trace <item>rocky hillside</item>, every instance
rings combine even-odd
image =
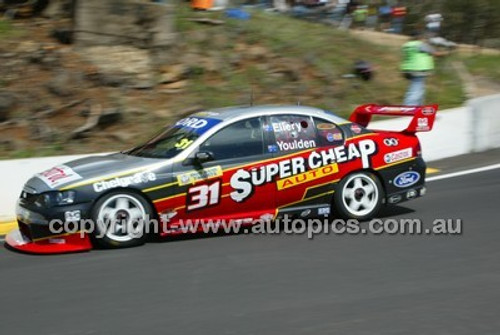
[[[62,44],[50,36],[53,29],[65,25],[65,21],[39,18],[18,20],[11,22],[0,21],[0,158],[21,157],[123,150],[150,137],[173,119],[194,109],[207,108],[249,103],[253,93],[255,104],[306,104],[332,109],[345,116],[355,105],[368,102],[400,103],[406,86],[397,69],[399,49],[379,46],[355,39],[348,34],[320,24],[296,20],[275,14],[255,12],[249,21],[226,19],[222,13],[206,13],[192,12],[186,7],[178,7],[176,26],[178,32],[177,43],[169,52],[167,65],[159,66],[152,65],[146,51],[128,46],[93,47],[82,50],[72,45]],[[464,100],[459,80],[445,60],[430,84],[429,101],[440,103],[444,107],[456,106]],[[343,78],[352,71],[354,61],[360,59],[370,61],[377,71],[374,79],[368,82]]]

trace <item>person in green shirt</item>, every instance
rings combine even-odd
[[[360,5],[353,11],[354,21],[357,27],[363,27],[365,24],[366,19],[368,14],[368,10],[367,6],[363,5]]]
[[[414,32],[411,36],[411,39],[402,46],[402,59],[400,68],[405,78],[409,80],[410,83],[404,99],[404,105],[420,105],[424,104],[425,88],[425,82],[427,77],[432,74],[434,67],[434,56],[444,56],[446,53],[438,51],[433,48],[424,41],[425,40],[424,35],[418,32]]]

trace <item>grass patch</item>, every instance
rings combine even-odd
[[[452,66],[453,59],[449,58],[445,58],[441,59],[437,59],[435,73],[427,79],[427,84],[426,101],[430,103],[438,103],[440,110],[461,106],[466,99],[465,93],[463,89],[462,83],[456,72]]]
[[[206,74],[199,76],[189,88],[190,93],[197,101],[205,102],[206,107],[219,107],[233,104],[246,100],[241,96],[249,94],[253,87],[256,104],[269,103],[294,104],[299,100],[302,104],[326,108],[345,116],[349,115],[356,106],[364,103],[401,104],[408,83],[399,73],[400,52],[399,48],[381,46],[356,39],[347,32],[325,25],[292,18],[284,15],[254,10],[250,20],[244,21],[225,18],[223,13],[193,12],[186,6],[180,6],[177,15],[177,26],[185,36],[201,30],[211,37],[204,43],[187,38],[183,40],[191,49],[204,47],[197,52],[204,54],[207,49],[220,51],[222,58],[239,53],[231,48],[236,44],[259,45],[264,47],[276,56],[280,61],[297,68],[304,75],[298,80],[277,76],[273,76],[271,72],[257,68],[255,63],[244,64],[236,71],[227,68],[221,76],[221,80],[215,87]],[[464,101],[464,96],[459,78],[450,66],[437,62],[436,74],[428,80],[427,102],[440,104],[441,108],[459,107]],[[342,75],[350,73],[356,60],[367,60],[376,67],[375,78],[369,82],[363,82],[357,79],[343,79]],[[189,17],[207,17],[226,20],[224,25],[212,27],[188,21]],[[229,42],[221,49],[213,44],[212,39],[220,38],[222,34]]]
[[[10,21],[3,19],[0,18],[0,42],[5,39],[18,37],[23,36],[24,32],[24,31],[16,27],[14,27]]]
[[[463,59],[464,63],[470,72],[474,75],[481,76],[500,83],[500,55],[475,55]]]
[[[8,35],[12,32],[13,29],[10,23],[11,22],[5,21],[7,20],[0,19],[0,37],[4,37]]]

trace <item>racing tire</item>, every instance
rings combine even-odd
[[[344,177],[338,185],[333,197],[334,211],[339,217],[346,219],[354,219],[362,221],[370,219],[376,216],[382,206],[384,196],[384,192],[381,184],[377,176],[369,172],[356,172]]]
[[[141,196],[133,192],[125,190],[120,190],[111,192],[100,198],[93,207],[91,214],[94,224],[94,228],[90,235],[94,246],[102,248],[122,248],[139,246],[145,243],[147,238],[146,225],[149,224],[149,219],[154,217],[151,205]]]

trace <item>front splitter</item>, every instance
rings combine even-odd
[[[34,254],[57,254],[79,252],[88,251],[92,249],[92,244],[87,234],[78,232],[76,233],[66,234],[31,240],[22,234],[19,229],[15,229],[6,236],[6,243],[14,249],[22,252]]]

